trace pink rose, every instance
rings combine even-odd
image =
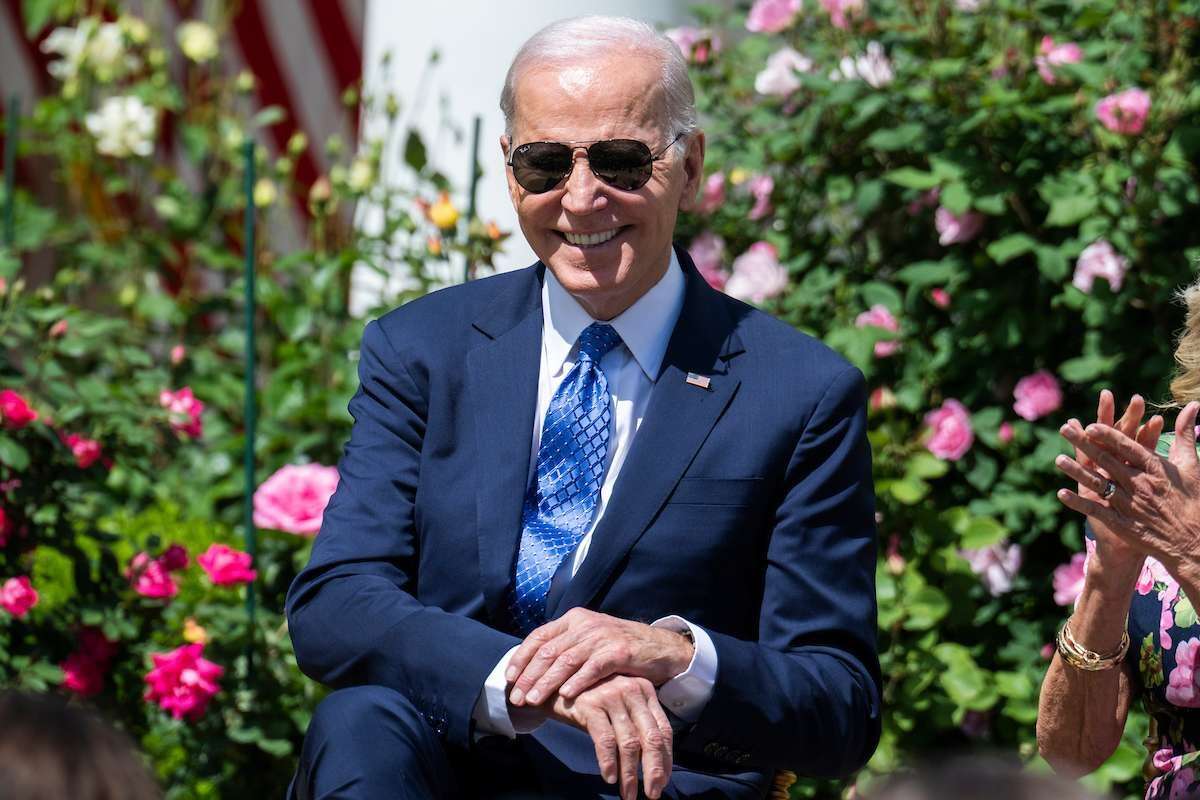
[[[78,466],[83,469],[87,469],[101,457],[101,448],[99,442],[82,436],[78,434],[70,434],[63,437],[63,442],[71,451]]]
[[[1043,646],[1039,654],[1042,659],[1048,661],[1052,658],[1056,649],[1054,645],[1050,643],[1043,644]]]
[[[222,544],[212,544],[206,552],[197,556],[197,563],[202,567],[214,584],[222,585],[249,583],[256,579],[256,571],[250,568],[252,558],[249,553],[239,551]]]
[[[1180,642],[1175,652],[1176,666],[1171,672],[1166,690],[1166,700],[1177,706],[1196,708],[1200,706],[1200,694],[1197,690],[1196,675],[1197,650],[1200,649],[1200,639],[1193,638]]]
[[[10,535],[13,531],[13,526],[12,522],[4,508],[0,505],[0,547],[6,546]]]
[[[1043,369],[1024,377],[1018,381],[1014,389],[1015,402],[1012,409],[1021,417],[1029,421],[1034,421],[1060,408],[1062,403],[1062,393],[1058,382],[1054,375]]]
[[[894,333],[899,331],[899,323],[887,307],[881,304],[875,304],[869,310],[858,314],[855,320],[856,327],[861,328],[870,326],[879,328]],[[877,357],[887,357],[892,355],[900,348],[900,342],[896,340],[876,341],[873,354]]]
[[[1022,563],[1022,553],[1019,545],[1001,542],[983,548],[959,550],[961,556],[967,560],[973,572],[978,576],[991,595],[998,596],[1011,590],[1012,582]]]
[[[1142,132],[1151,106],[1151,99],[1148,93],[1138,88],[1132,88],[1121,92],[1104,97],[1095,105],[1095,113],[1100,122],[1110,131],[1126,135],[1135,135]]]
[[[720,51],[722,46],[721,39],[709,29],[704,29],[688,26],[684,26],[667,30],[663,33],[677,45],[686,59],[693,63],[706,63],[710,56]]]
[[[170,349],[169,358],[172,365],[177,365],[181,363],[186,356],[186,348],[181,344],[177,344]]]
[[[39,596],[27,576],[19,576],[8,579],[0,588],[0,606],[17,618],[24,618],[30,609],[38,603]]]
[[[797,76],[798,73],[811,73],[815,62],[786,45],[767,58],[766,67],[755,76],[755,91],[760,94],[786,97],[801,87],[801,82]]]
[[[169,546],[158,559],[165,570],[172,571],[178,571],[184,569],[188,565],[189,557],[186,548],[176,543]]]
[[[948,308],[951,302],[951,295],[943,288],[938,287],[931,290],[930,295],[931,301],[939,308],[944,309]]]
[[[756,0],[749,13],[746,24],[747,29],[752,32],[776,33],[783,30],[790,26],[801,9],[801,0]]]
[[[1035,57],[1035,63],[1039,74],[1047,85],[1053,85],[1056,81],[1056,77],[1052,68],[1066,64],[1078,63],[1082,60],[1083,54],[1079,45],[1074,43],[1066,43],[1056,44],[1051,36],[1045,36],[1041,41],[1039,49],[1039,55]]]
[[[174,597],[178,592],[178,587],[161,560],[152,558],[145,551],[134,555],[126,575],[137,594],[144,597],[158,599],[166,599]]]
[[[864,0],[820,0],[820,4],[826,12],[830,14],[832,24],[839,29],[848,29],[850,24],[850,18],[860,16],[864,10]]]
[[[935,212],[935,227],[939,235],[939,244],[946,246],[953,244],[968,242],[977,236],[983,226],[984,218],[980,213],[968,211],[962,214],[955,214],[943,206],[939,206]]]
[[[1116,252],[1108,241],[1101,239],[1084,249],[1077,260],[1072,284],[1082,292],[1091,293],[1095,278],[1105,278],[1113,292],[1119,291],[1129,266],[1129,260]]]
[[[687,249],[692,258],[697,270],[710,286],[718,290],[723,290],[729,276],[728,271],[724,268],[725,244],[723,239],[709,231],[705,231],[694,238]]]
[[[921,193],[917,198],[910,202],[906,208],[907,213],[911,216],[915,216],[928,208],[933,208],[938,205],[940,196],[940,187],[935,187],[931,189]]]
[[[751,245],[749,249],[735,260],[732,265],[732,273],[725,286],[725,292],[731,296],[749,302],[760,303],[781,293],[788,287],[788,271],[779,263],[775,247],[767,242],[760,241]]]
[[[927,449],[938,458],[955,461],[959,459],[969,450],[973,443],[973,431],[969,414],[961,402],[955,399],[946,399],[941,407],[927,413],[924,420],[928,430],[926,444]]]
[[[1006,421],[999,426],[997,433],[997,437],[1002,444],[1008,444],[1013,439],[1014,433],[1013,425]]]
[[[748,190],[754,198],[754,204],[748,215],[749,220],[758,220],[773,212],[770,200],[774,187],[774,180],[769,175],[756,175],[748,180],[746,184]]]
[[[873,411],[880,411],[892,408],[897,405],[897,399],[893,391],[886,387],[879,387],[871,392],[868,403],[869,409]]]
[[[304,535],[315,535],[320,529],[323,512],[338,484],[337,468],[310,463],[301,465],[286,465],[271,476],[256,490],[253,500],[254,508],[253,522],[257,527]]]
[[[202,716],[210,700],[220,689],[217,680],[225,673],[222,667],[203,658],[204,644],[186,644],[167,653],[151,653],[154,666],[144,677],[148,686],[144,696],[147,701],[155,702],[175,718],[195,720]]]
[[[199,438],[202,434],[202,424],[201,415],[205,407],[204,403],[195,398],[191,388],[186,386],[174,392],[165,390],[160,393],[160,404],[169,411],[170,424],[173,429],[192,438]]]
[[[1072,605],[1078,597],[1082,590],[1084,581],[1084,569],[1086,562],[1086,554],[1081,553],[1074,554],[1070,561],[1061,565],[1054,570],[1053,575],[1054,602],[1061,606]]]
[[[48,332],[49,338],[59,338],[65,335],[69,328],[69,322],[65,319],[60,319],[51,326]]]
[[[78,648],[68,656],[60,665],[64,673],[63,686],[69,690],[84,697],[95,695],[102,690],[105,675],[116,652],[116,643],[109,640],[95,627],[87,627],[80,631]]]
[[[723,204],[725,196],[725,176],[723,172],[718,172],[709,176],[705,181],[698,210],[703,214],[711,214]]]
[[[19,394],[12,390],[0,390],[0,419],[6,429],[19,429],[24,427],[29,423],[38,419],[38,413],[31,409],[26,400]]]

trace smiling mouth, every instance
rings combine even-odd
[[[556,231],[566,242],[577,247],[584,248],[598,247],[607,243],[626,230],[629,226],[620,227],[594,233],[583,234],[561,231]]]

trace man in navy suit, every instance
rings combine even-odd
[[[361,342],[360,388],[349,405],[355,422],[309,563],[290,589],[287,612],[298,663],[308,675],[335,688],[313,716],[291,792],[299,798],[637,797],[640,785],[646,796],[764,798],[776,771],[839,777],[865,764],[879,739],[880,707],[874,591],[875,529],[862,374],[819,342],[709,287],[672,239],[678,210],[692,208],[703,176],[704,134],[699,131],[685,62],[675,45],[641,22],[585,17],[554,24],[527,41],[510,68],[502,101],[508,182],[524,235],[541,260],[532,267],[432,293],[367,325]]]

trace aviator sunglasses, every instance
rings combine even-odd
[[[598,179],[615,188],[626,191],[634,191],[645,185],[652,175],[654,162],[663,158],[667,152],[684,134],[680,133],[657,153],[653,153],[645,143],[630,139],[616,139],[568,143],[538,141],[524,144],[514,149],[507,165],[513,169],[514,178],[521,187],[534,194],[547,193],[569,176],[574,166],[574,151],[585,144],[589,168]]]

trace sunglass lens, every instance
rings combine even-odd
[[[650,179],[653,167],[653,157],[648,147],[643,143],[635,140],[615,139],[595,143],[588,149],[588,156],[591,168],[602,180],[619,189],[630,191],[640,188]]]
[[[513,152],[512,163],[515,178],[520,185],[528,191],[535,193],[543,193],[551,190],[570,172],[572,165],[572,151],[566,145],[546,142],[534,142],[519,147]]]

